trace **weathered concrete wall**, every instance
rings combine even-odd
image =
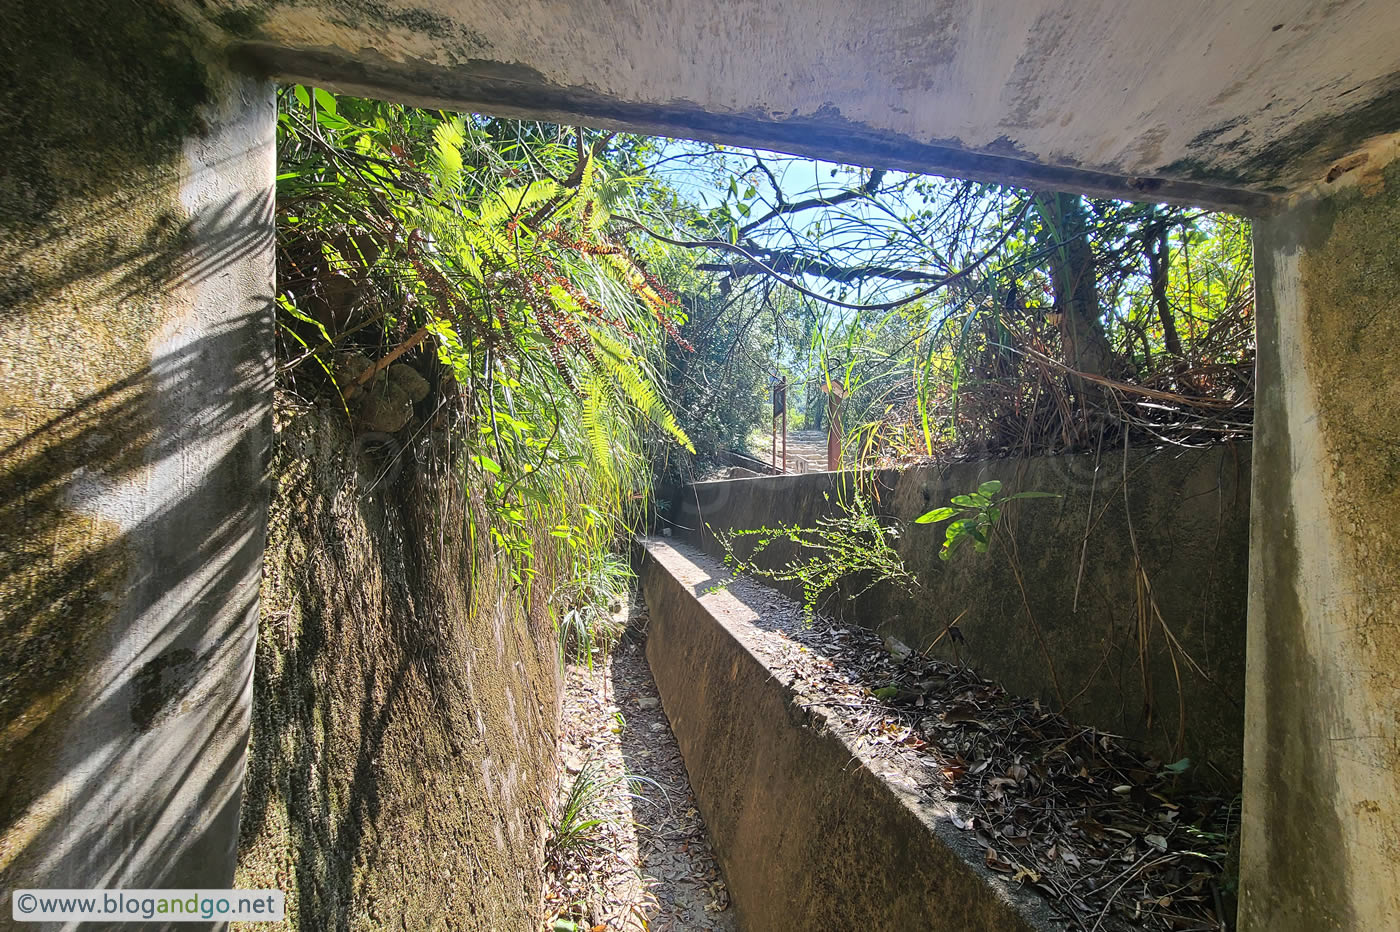
[[[1274,193],[1312,182],[1371,135],[1400,129],[1400,19],[1392,0],[1358,0],[1322,7],[1309,0],[1186,0],[1173,4],[1135,0],[893,0],[872,11],[840,0],[786,4],[754,0],[664,0],[622,5],[604,0],[375,0],[203,0],[196,9],[269,75],[444,106],[754,145],[817,156],[1063,189],[1257,209]]]
[[[266,495],[264,469],[271,381],[273,105],[271,85],[231,74],[193,44],[181,22],[144,0],[82,0],[61,4],[19,0],[0,7],[0,644],[0,887],[224,887],[232,878],[245,751]]]
[[[876,775],[889,767],[832,729],[821,709],[805,708],[752,647],[758,612],[736,594],[745,584],[710,593],[708,588],[728,577],[721,565],[693,550],[653,540],[647,543],[641,581],[650,616],[646,653],[714,847],[722,862],[733,905],[744,929],[766,932],[819,929],[862,930],[926,929],[953,932],[1027,932],[1054,927],[1043,903],[993,876],[984,864],[983,849],[951,825],[947,813],[907,787]]]
[[[549,591],[535,592],[532,612],[501,566],[466,546],[468,503],[458,477],[436,473],[449,458],[428,442],[404,451],[383,434],[355,440],[336,411],[283,405],[278,406],[274,482],[253,704],[254,716],[237,879],[241,887],[286,889],[290,928],[311,931],[358,928],[526,930],[538,923],[545,811],[554,797],[560,688],[552,626],[542,607]]]
[[[1396,404],[1400,363],[1400,163],[1338,183],[1338,189],[1256,226],[1259,368],[1249,615],[1250,619],[1242,873],[1241,928],[1262,930],[1387,929],[1400,927],[1400,564],[1400,410]],[[1372,167],[1396,156],[1394,146],[1375,154]]]
[[[1190,756],[1200,777],[1218,785],[1238,784],[1243,726],[1245,605],[1249,516],[1249,447],[1237,446],[1201,451],[1130,451],[1125,466],[1123,453],[1104,453],[1096,473],[1094,456],[1050,457],[916,468],[878,474],[877,513],[897,519],[901,534],[896,548],[921,585],[912,595],[882,584],[852,601],[836,598],[826,608],[922,651],[956,620],[960,639],[945,635],[934,650],[940,655],[959,658],[1015,693],[1039,699],[1085,723],[1143,741],[1149,751],[1165,761]],[[813,526],[820,515],[834,513],[849,496],[850,473],[697,483],[682,494],[679,523],[698,530],[703,549],[718,556],[724,551],[708,530],[786,525]],[[984,556],[967,547],[946,564],[937,557],[946,526],[906,523],[989,479],[1001,479],[1005,491],[1034,490],[1063,496],[1014,504],[1002,514],[1003,538]],[[765,563],[785,562],[795,550],[775,546]],[[866,587],[857,577],[847,594]]]

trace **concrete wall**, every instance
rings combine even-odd
[[[143,0],[80,0],[59,5],[19,0],[0,9],[0,644],[0,887],[224,887],[232,878],[245,750],[266,499],[264,473],[271,380],[273,109],[271,85],[227,72],[171,14]]]
[[[883,584],[848,602],[845,597],[867,585],[859,576],[826,608],[924,650],[956,619],[960,640],[945,635],[934,650],[941,655],[960,658],[1013,692],[1039,699],[1082,722],[1144,742],[1147,750],[1167,762],[1189,755],[1202,779],[1221,786],[1238,785],[1243,727],[1245,603],[1248,539],[1250,450],[1244,445],[1201,451],[1129,451],[1104,454],[1096,472],[1094,456],[1050,457],[916,468],[879,474],[877,512],[899,520],[898,552],[921,584],[911,595]],[[850,473],[699,483],[682,493],[679,523],[696,529],[707,552],[724,552],[708,529],[814,524],[850,499]],[[1002,480],[1005,491],[1035,490],[1063,496],[1014,504],[1001,518],[1006,535],[985,556],[966,548],[946,564],[937,557],[945,525],[914,525],[907,522],[990,479]],[[769,566],[788,560],[794,548],[772,549]],[[1169,647],[1167,629],[1180,648]]]
[[[360,928],[524,930],[537,926],[546,811],[554,799],[560,683],[552,624],[542,608],[555,581],[547,567],[530,601],[488,552],[473,553],[466,540],[468,504],[440,435],[407,451],[388,435],[351,436],[341,411],[287,403],[278,406],[272,498],[237,885],[287,890],[288,928],[314,932]]]
[[[788,610],[743,581],[716,592],[706,590],[729,576],[718,562],[685,547],[649,541],[640,578],[650,617],[647,656],[742,927],[765,932],[818,929],[861,930],[925,929],[952,932],[1029,932],[1057,927],[1043,901],[992,873],[985,865],[985,849],[951,824],[947,809],[890,761],[836,726],[826,709],[801,701],[785,683],[790,670],[780,662],[770,666],[760,633],[765,617]]]
[[[1256,227],[1259,321],[1259,391],[1256,435],[1250,591],[1241,927],[1272,930],[1400,928],[1400,536],[1400,411],[1395,400],[1400,381],[1400,167],[1393,144],[1374,151],[1366,169]]]

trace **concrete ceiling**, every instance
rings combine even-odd
[[[244,62],[273,76],[418,103],[763,146],[803,154],[1129,197],[1185,201],[1249,211],[1267,211],[1279,195],[1309,186],[1371,138],[1400,129],[1400,3],[1395,0],[847,0],[174,0],[197,9]]]

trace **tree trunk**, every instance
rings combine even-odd
[[[1157,232],[1148,246],[1147,255],[1153,296],[1164,335],[1165,346],[1169,354],[1178,359],[1182,358],[1182,348],[1167,294],[1170,253],[1167,227],[1163,225]]]
[[[1113,354],[1101,321],[1093,252],[1089,239],[1087,216],[1082,200],[1078,195],[1054,193],[1037,195],[1036,205],[1041,216],[1043,245],[1049,250],[1056,311],[1060,316],[1060,328],[1066,365],[1087,374],[1110,375]]]

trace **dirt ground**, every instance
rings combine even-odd
[[[681,757],[644,655],[645,609],[634,607],[628,631],[610,654],[592,666],[571,665],[567,672],[560,749],[564,770],[559,777],[561,800],[581,770],[599,774],[606,786],[586,816],[602,820],[592,844],[563,854],[552,854],[546,867],[543,930],[570,929],[569,924],[593,932],[734,932],[737,926],[724,882],[693,797]]]

